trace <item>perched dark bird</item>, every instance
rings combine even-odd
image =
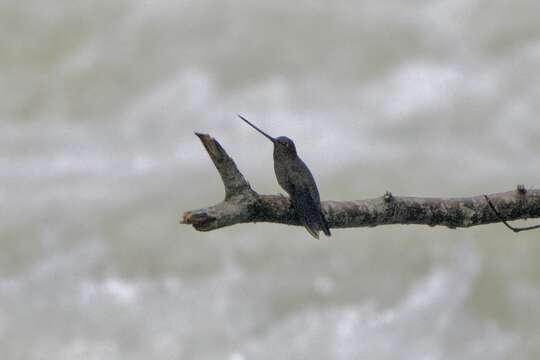
[[[299,217],[301,222],[312,236],[318,239],[320,230],[329,237],[331,234],[328,225],[321,211],[320,197],[316,183],[310,171],[304,162],[298,157],[294,142],[287,137],[283,136],[273,138],[258,128],[243,117],[239,115],[238,116],[244,121],[273,142],[274,146],[273,152],[274,166],[275,173],[279,184],[289,195],[292,205]]]

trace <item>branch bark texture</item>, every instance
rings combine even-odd
[[[331,228],[371,227],[392,224],[420,224],[432,226],[440,225],[452,228],[464,228],[479,225],[501,222],[501,217],[493,211],[486,199],[484,194],[472,197],[448,198],[432,198],[396,196],[387,193],[377,198],[351,201],[325,201],[321,203],[323,212]],[[287,197],[278,195],[263,195],[255,192],[238,169],[233,160],[216,140],[209,135],[196,133],[219,172],[225,187],[225,199],[216,205],[184,213],[181,223],[193,225],[198,231],[208,231],[240,223],[257,222],[269,222],[292,225],[301,225],[299,220]],[[518,186],[516,190],[488,195],[489,199],[502,217],[507,221],[540,217],[540,189],[527,189],[523,186]]]

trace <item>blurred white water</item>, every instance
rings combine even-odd
[[[302,229],[271,224],[243,225],[203,234],[177,223],[183,211],[216,203],[224,196],[221,182],[193,131],[208,132],[220,141],[258,192],[280,193],[272,171],[271,145],[235,117],[240,112],[272,134],[293,137],[301,155],[316,176],[323,199],[348,199],[380,196],[386,189],[402,195],[463,196],[514,189],[517,183],[540,187],[540,104],[540,23],[536,21],[540,3],[533,1],[374,1],[324,3],[308,1],[270,3],[199,1],[82,2],[25,0],[0,4],[0,241],[0,357],[8,359],[391,359],[537,359],[540,352],[538,233],[511,234],[498,225],[462,230],[401,226],[334,231],[331,239],[313,242]]]

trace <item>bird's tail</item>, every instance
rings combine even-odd
[[[321,211],[318,221],[306,221],[304,225],[306,229],[314,238],[319,239],[319,232],[322,231],[327,236],[331,236],[331,232],[330,231],[326,220]]]
[[[322,212],[320,212],[320,225],[321,229],[326,236],[330,237],[331,235],[328,224]]]
[[[319,239],[319,233],[322,229],[325,235],[330,236],[328,225],[320,209],[320,205],[317,206],[310,194],[307,192],[297,192],[292,204],[305,228],[314,238]]]
[[[319,239],[319,230],[317,224],[310,224],[306,223],[304,226],[305,228],[309,233],[311,235],[316,239]]]

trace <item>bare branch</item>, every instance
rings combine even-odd
[[[470,197],[454,198],[431,198],[395,196],[388,192],[381,197],[352,201],[322,201],[322,210],[331,228],[369,227],[392,224],[422,224],[432,226],[440,225],[452,228],[464,228],[479,225],[502,222],[513,229],[505,221],[540,217],[540,189],[529,189],[519,186],[517,190],[500,193]],[[299,220],[287,197],[276,195],[260,195],[253,190],[238,169],[233,160],[215,139],[205,134],[196,134],[201,140],[218,171],[225,186],[225,200],[214,206],[186,212],[180,223],[193,225],[198,231],[208,231],[240,223],[255,222],[268,222],[292,225],[301,225]],[[519,232],[528,228],[517,228]],[[540,226],[527,227],[536,229]]]

